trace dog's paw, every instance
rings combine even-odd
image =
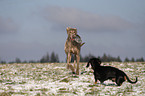
[[[77,73],[73,72],[72,72],[73,75]]]
[[[97,82],[94,82],[94,84],[97,84]]]

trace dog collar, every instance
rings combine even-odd
[[[71,39],[73,41],[76,39]]]

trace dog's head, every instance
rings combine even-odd
[[[75,38],[77,34],[77,30],[78,29],[74,28],[67,27],[66,31],[67,30],[68,37],[71,39]]]
[[[91,66],[93,70],[97,67],[100,66],[101,62],[101,60],[97,58],[91,58],[88,62],[87,66],[85,67],[89,67],[90,63],[91,65]]]

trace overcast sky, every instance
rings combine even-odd
[[[64,46],[67,36],[66,27],[74,27],[78,29],[78,33],[81,37],[83,42],[87,43],[82,47],[81,51],[82,57],[90,53],[96,56],[102,56],[104,53],[109,54],[115,57],[120,56],[123,60],[126,56],[130,58],[132,57],[136,58],[145,57],[145,0],[0,0],[0,59],[7,61],[14,61],[16,57],[20,58],[22,60],[38,60],[44,55],[48,52],[49,54],[53,51],[59,55],[60,61],[64,61],[66,57],[64,50]]]

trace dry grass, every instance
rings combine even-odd
[[[19,95],[20,96],[58,96],[65,96],[69,95],[67,96],[73,95],[71,96],[77,95],[81,96],[100,95],[105,96],[103,95],[114,96],[133,96],[131,95],[137,96],[141,96],[145,95],[145,63],[118,63],[116,62],[112,63],[103,63],[103,65],[107,65],[116,67],[124,71],[129,76],[131,80],[134,80],[137,75],[138,79],[138,80],[137,84],[131,84],[127,82],[124,82],[122,86],[119,87],[110,81],[109,80],[104,82],[104,84],[97,83],[99,84],[94,85],[94,77],[92,73],[88,73],[82,74],[77,77],[73,77],[70,73],[71,72],[66,69],[66,65],[65,63],[47,64],[49,63],[41,64],[0,64],[0,96],[11,96],[11,95],[15,96]],[[85,67],[86,63],[82,63],[81,65],[80,63],[80,70],[81,72],[85,70]]]

